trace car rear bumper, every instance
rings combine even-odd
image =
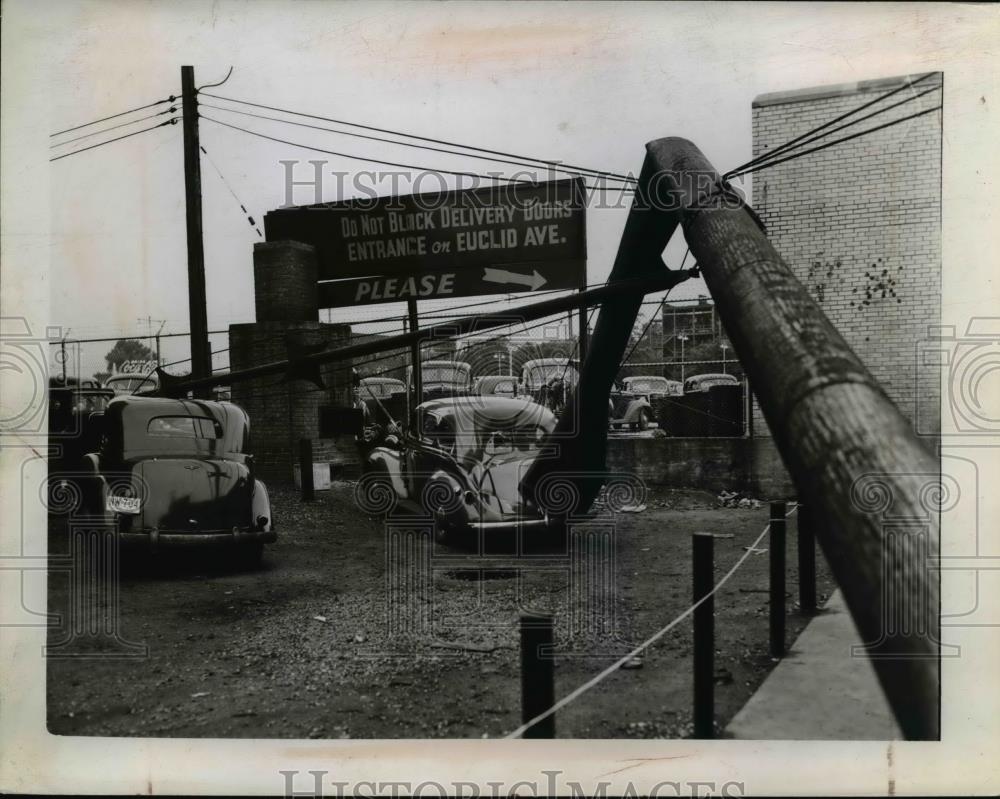
[[[161,548],[197,548],[202,547],[235,546],[269,543],[276,541],[277,536],[275,530],[263,531],[237,530],[193,532],[181,532],[162,530],[146,530],[142,531],[129,531],[119,533],[119,539],[123,545],[145,547],[155,551]]]

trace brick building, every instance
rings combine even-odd
[[[937,111],[767,169],[753,175],[752,203],[767,228],[769,239],[848,342],[908,418],[914,420],[918,393],[921,407],[939,407],[938,374],[916,366],[916,343],[927,337],[928,327],[939,323],[941,274],[941,111]],[[753,154],[755,158],[917,77],[909,76],[761,95],[752,104]],[[844,121],[850,121],[910,97],[911,101],[810,144],[815,146],[941,105],[943,89],[941,74],[935,74]],[[758,409],[753,430],[763,436],[767,429]]]
[[[229,325],[230,364],[234,371],[283,360],[291,356],[351,344],[351,327],[346,325],[318,322],[316,279],[316,257],[313,247],[296,242],[267,242],[254,245],[254,266],[256,323]],[[358,455],[351,436],[319,439],[320,407],[327,405],[343,406],[352,404],[351,361],[322,365],[318,371],[322,389],[311,378],[317,375],[292,375],[286,380],[272,376],[233,383],[232,400],[249,412],[258,472],[264,479],[291,483],[298,458],[299,439],[312,439],[314,462],[337,467],[355,463]]]

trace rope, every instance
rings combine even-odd
[[[567,705],[611,675],[627,662],[641,653],[688,617],[704,602],[715,594],[735,573],[746,560],[768,532],[770,528],[769,522],[757,538],[724,576],[714,585],[712,590],[627,654],[620,658],[607,668],[567,695],[543,712],[504,737],[508,739],[519,738],[530,728]],[[792,509],[786,513],[786,518],[796,511],[797,505],[793,505]]]

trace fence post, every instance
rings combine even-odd
[[[710,739],[714,737],[714,598],[712,592],[714,585],[714,538],[711,533],[697,532],[692,535],[693,567],[693,603],[699,602],[703,597],[708,597],[695,610],[693,615],[694,639],[693,663],[694,679],[694,701],[693,714],[695,738]]]
[[[307,438],[302,438],[299,442],[299,456],[301,491],[301,497],[303,501],[314,501],[314,486],[313,463],[312,440]]]
[[[770,504],[770,543],[769,547],[770,569],[770,655],[776,658],[785,655],[785,596],[786,586],[785,579],[786,517],[786,502],[773,500]]]
[[[809,506],[800,504],[797,508],[797,547],[799,582],[799,605],[802,613],[813,613],[817,610],[816,589],[815,537],[813,522]]]
[[[525,612],[520,615],[522,709],[522,724],[526,724],[555,703],[553,642],[553,616]],[[551,714],[525,730],[522,738],[555,738],[555,715]]]

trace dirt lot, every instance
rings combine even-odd
[[[395,536],[357,509],[351,483],[338,483],[306,505],[291,491],[271,488],[279,542],[266,550],[262,567],[247,571],[204,553],[126,560],[120,584],[120,638],[149,647],[146,655],[106,658],[108,645],[75,638],[86,656],[48,661],[48,723],[51,732],[70,735],[224,737],[499,737],[520,723],[518,608],[550,611],[556,615],[556,696],[566,694],[661,627],[691,604],[691,531],[733,535],[716,541],[716,574],[721,577],[757,537],[767,521],[767,509],[720,509],[714,496],[700,492],[653,490],[643,512],[605,515],[580,542],[590,555],[575,570],[559,546],[538,557],[483,557],[433,547],[403,526]],[[690,733],[691,677],[691,623],[686,620],[647,651],[639,668],[618,671],[556,716],[559,737],[600,738],[684,737]],[[717,597],[716,702],[720,727],[742,706],[773,665],[767,653],[767,553],[755,551]],[[789,642],[806,622],[796,610],[795,515],[788,527]],[[50,611],[66,612],[71,594],[69,575],[56,571],[50,577]],[[52,520],[49,551],[66,552],[68,535],[65,519]],[[822,602],[833,587],[824,563],[820,562],[818,594]],[[67,630],[53,627],[49,642],[61,641]]]

